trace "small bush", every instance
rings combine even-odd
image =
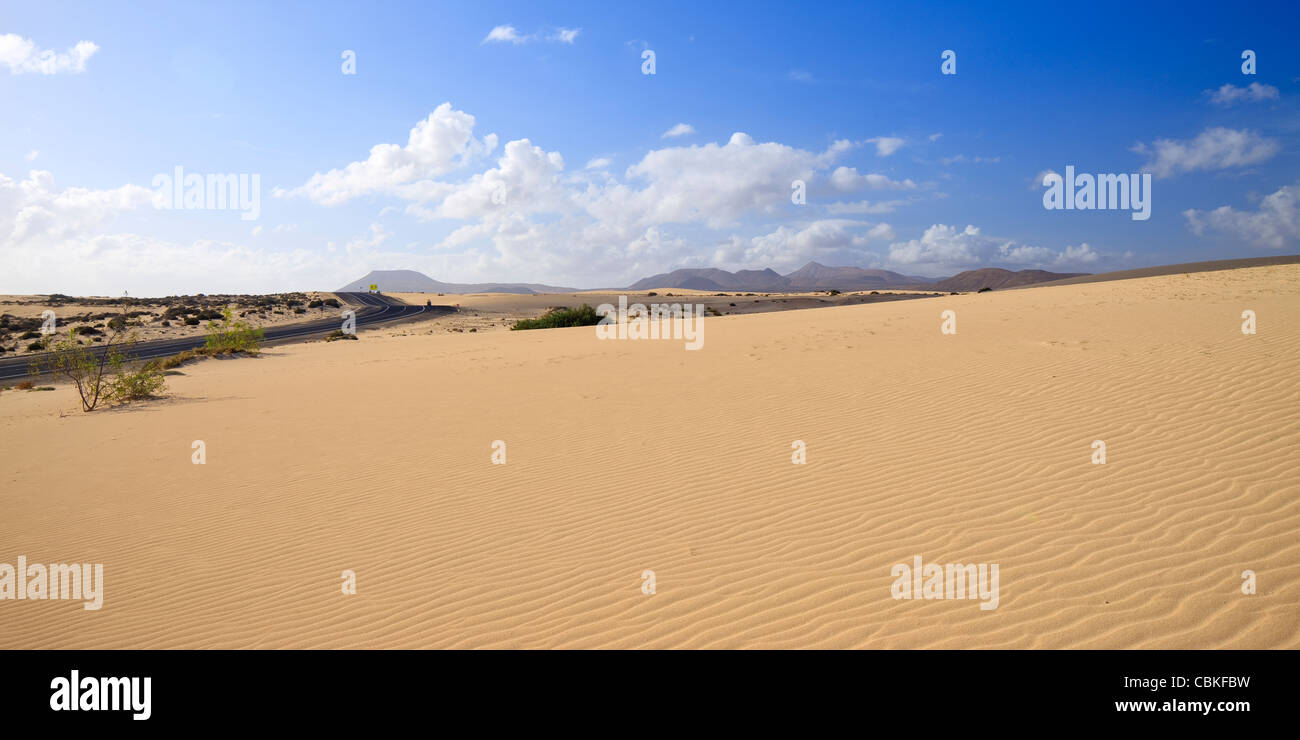
[[[125,402],[156,397],[165,390],[165,382],[163,371],[151,363],[147,363],[136,371],[127,370],[120,355],[115,355],[111,360],[113,374],[107,384],[106,398],[110,401]]]
[[[991,287],[982,287],[976,292],[979,293],[989,292],[993,290],[992,289]]]
[[[41,351],[45,347],[43,343],[38,341],[30,343],[27,347],[27,351],[32,352]]]
[[[228,307],[223,310],[221,325],[211,320],[208,325],[210,332],[206,339],[206,349],[211,353],[216,354],[237,352],[258,353],[260,343],[264,338],[264,330],[245,321],[234,319],[232,310]]]
[[[31,390],[34,386],[34,382],[30,381],[23,381],[16,384],[15,389],[20,390]]]
[[[191,316],[184,319],[184,324],[187,326],[196,326],[200,324],[200,319],[195,316]]]
[[[345,333],[340,329],[336,329],[325,337],[325,342],[331,342],[341,340],[357,340],[358,338],[355,334]]]
[[[571,327],[596,325],[600,322],[602,317],[588,303],[573,309],[562,307],[553,308],[539,318],[522,320],[515,323],[511,330],[522,330]]]

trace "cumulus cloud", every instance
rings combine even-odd
[[[50,172],[34,171],[21,181],[0,174],[0,288],[0,292],[60,292],[72,294],[120,294],[121,289],[130,288],[132,294],[270,290],[333,284],[328,274],[340,265],[323,263],[317,251],[268,252],[211,240],[177,243],[134,234],[105,234],[124,214],[153,208],[155,193],[150,189],[130,184],[108,190],[58,186]],[[345,268],[349,274],[365,266],[358,264]]]
[[[1254,211],[1241,211],[1225,205],[1210,211],[1187,210],[1183,212],[1190,230],[1197,235],[1202,235],[1207,231],[1216,231],[1236,239],[1261,246],[1280,249],[1300,242],[1300,185],[1283,187],[1262,199],[1259,209]]]
[[[679,123],[674,126],[662,134],[661,138],[671,138],[694,134],[696,129],[688,123]]]
[[[1165,178],[1175,174],[1203,170],[1216,170],[1249,165],[1266,161],[1279,151],[1279,143],[1248,130],[1235,130],[1222,127],[1214,127],[1204,131],[1194,139],[1188,140],[1158,139],[1150,146],[1139,142],[1131,151],[1149,156],[1143,169],[1152,173],[1158,178]]]
[[[976,226],[968,225],[963,229],[949,225],[935,224],[925,230],[920,238],[891,244],[889,248],[889,262],[897,266],[940,274],[1000,264],[1012,269],[1058,269],[1089,266],[1101,257],[1090,245],[1068,246],[1061,250],[1023,244],[1014,240],[985,235]]]
[[[552,40],[562,43],[573,44],[575,41],[581,29],[573,29],[559,28],[552,36]]]
[[[408,197],[431,198],[445,193],[445,187],[429,180],[447,173],[493,151],[497,144],[496,134],[489,134],[481,140],[474,138],[475,117],[462,111],[453,110],[450,103],[443,103],[409,132],[407,145],[381,144],[373,146],[367,159],[353,162],[342,168],[314,174],[304,185],[287,191],[277,189],[276,196],[301,196],[325,205],[336,205],[360,196],[376,192],[403,193]]]
[[[582,29],[559,27],[550,32],[541,32],[529,34],[522,34],[512,25],[504,24],[493,27],[480,43],[484,44],[493,43],[508,43],[517,45],[539,41],[548,41],[573,45]]]
[[[881,263],[881,256],[867,248],[872,241],[886,241],[896,237],[890,224],[844,219],[821,219],[803,226],[780,225],[772,232],[747,239],[734,235],[715,248],[711,263],[733,269],[753,267],[758,265],[769,266],[782,271],[799,267],[811,260],[837,264],[876,265]]]
[[[895,181],[884,175],[875,173],[865,174],[859,174],[856,168],[840,166],[831,174],[830,181],[833,186],[842,191],[851,191],[863,189],[916,189],[916,184],[910,179]]]
[[[891,155],[904,145],[905,139],[894,137],[875,137],[877,138],[867,139],[867,143],[875,143],[878,156],[887,157]]]
[[[1203,94],[1208,97],[1212,104],[1224,107],[1228,107],[1241,102],[1260,102],[1266,100],[1278,100],[1280,95],[1278,88],[1269,85],[1256,82],[1252,82],[1249,86],[1237,87],[1231,84],[1225,84],[1216,90],[1206,90]]]
[[[557,152],[546,152],[525,139],[508,142],[496,167],[475,175],[465,182],[454,187],[434,212],[437,217],[456,219],[482,218],[492,214],[511,213],[554,213],[574,208],[571,194],[559,180],[564,167],[563,157]]]
[[[717,229],[732,224],[743,214],[772,212],[789,204],[791,183],[796,179],[809,182],[817,170],[824,168],[851,145],[839,140],[821,154],[773,142],[759,143],[743,132],[736,132],[724,146],[714,143],[684,147],[670,147],[652,151],[626,170],[626,181],[599,187],[592,185],[579,199],[595,219],[617,227],[641,229],[657,224],[703,222]]]
[[[86,63],[100,48],[92,41],[81,41],[61,54],[51,50],[40,50],[33,41],[14,34],[0,34],[0,65],[8,66],[11,74],[34,73],[49,75],[61,73],[80,73],[85,71]]]
[[[482,41],[483,44],[494,42],[519,44],[524,42],[526,39],[518,34],[517,30],[511,25],[498,25],[493,28]]]
[[[19,182],[0,174],[0,244],[17,245],[37,241],[46,243],[57,240],[81,238],[112,221],[120,213],[152,205],[155,192],[142,186],[128,185],[113,189],[57,188],[53,173],[33,169],[26,179]]]

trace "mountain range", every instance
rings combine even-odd
[[[714,268],[686,268],[642,278],[623,290],[682,289],[723,292],[798,292],[836,290],[843,292],[888,289],[913,289],[952,292],[973,292],[984,288],[999,289],[1081,276],[1087,273],[1056,273],[1039,270],[1010,271],[998,268],[987,268],[968,271],[943,279],[904,275],[890,270],[827,266],[814,262],[810,262],[785,276],[771,269],[730,271]],[[411,270],[376,270],[342,288],[338,292],[365,292],[372,283],[387,292],[466,293],[570,293],[578,289],[530,283],[483,283],[475,284],[443,283]]]

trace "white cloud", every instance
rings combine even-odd
[[[360,196],[376,192],[398,193],[412,199],[426,199],[445,194],[446,187],[429,179],[447,173],[493,151],[497,144],[496,134],[489,134],[481,140],[473,138],[475,119],[472,115],[452,109],[450,103],[443,103],[411,130],[405,147],[394,144],[378,144],[370,149],[370,156],[365,160],[353,162],[343,168],[315,174],[303,185],[287,191],[277,189],[276,196],[302,196],[325,205],[336,205]]]
[[[318,251],[270,252],[209,240],[175,243],[140,235],[102,233],[123,215],[138,210],[150,210],[156,196],[152,190],[134,184],[104,190],[56,186],[52,173],[34,170],[21,182],[0,174],[0,288],[0,292],[57,292],[86,295],[120,294],[126,288],[134,295],[164,295],[182,292],[244,292],[334,285],[338,277],[330,274],[342,267],[346,274],[363,274],[364,263],[344,265],[322,259]]]
[[[892,213],[898,207],[907,205],[910,201],[901,200],[879,201],[875,202],[864,200],[853,202],[838,202],[829,204],[825,207],[828,213],[836,215],[865,214],[875,214]]]
[[[576,209],[571,194],[558,179],[564,168],[563,157],[557,152],[546,152],[525,139],[508,142],[496,167],[471,177],[467,182],[455,186],[434,213],[437,217],[456,219],[484,218],[490,215],[530,213],[554,213]]]
[[[34,42],[14,34],[1,34],[0,39],[0,64],[8,66],[11,74],[36,73],[49,75],[61,73],[80,73],[85,71],[86,61],[100,49],[95,43],[88,41],[81,41],[60,55],[52,50],[39,50]]]
[[[1159,179],[1183,172],[1223,169],[1259,163],[1270,158],[1279,151],[1278,143],[1248,130],[1235,130],[1222,127],[1214,127],[1204,131],[1192,140],[1157,139],[1151,147],[1141,142],[1134,146],[1132,151],[1150,157],[1142,169],[1152,172]]]
[[[504,24],[493,27],[480,43],[484,44],[493,43],[508,43],[517,45],[541,41],[548,41],[573,45],[582,29],[558,27],[549,33],[522,34],[512,25]]]
[[[679,123],[674,126],[662,134],[661,138],[670,138],[688,135],[696,133],[694,127],[686,123]]]
[[[936,224],[925,230],[921,238],[891,244],[889,248],[889,262],[906,269],[941,274],[987,266],[1002,265],[1010,269],[1057,269],[1083,268],[1096,262],[1101,256],[1086,243],[1057,250],[1018,243],[1014,240],[984,235],[979,228],[969,224],[963,229],[948,225]]]
[[[936,133],[929,135],[928,139],[930,142],[934,142],[942,138],[943,134],[941,133]]]
[[[40,153],[39,150],[30,150],[25,156],[25,160],[29,162],[35,161],[38,158]]]
[[[996,163],[1000,162],[1000,156],[990,157],[977,156],[969,157],[963,154],[959,154],[953,157],[944,158],[941,160],[944,165],[950,165],[956,163],[971,163],[975,164],[986,163]]]
[[[610,166],[612,162],[610,158],[596,158],[589,160],[585,167],[587,169],[604,169]]]
[[[896,237],[890,224],[843,219],[825,219],[813,222],[801,228],[782,225],[769,233],[747,239],[734,235],[715,248],[711,263],[733,269],[760,266],[786,271],[801,266],[811,260],[836,264],[880,264],[881,257],[867,248],[871,241],[886,241]]]
[[[1279,99],[1279,89],[1273,86],[1252,81],[1249,86],[1237,87],[1231,84],[1225,84],[1216,90],[1206,90],[1203,94],[1209,97],[1211,103],[1219,106],[1226,107],[1242,102],[1256,102]]]
[[[1044,179],[1050,175],[1056,175],[1058,178],[1062,176],[1054,170],[1049,168],[1041,171],[1030,180],[1028,188],[1030,190],[1039,190],[1045,187],[1044,183]]]
[[[742,214],[775,212],[789,204],[791,183],[797,179],[809,182],[817,170],[825,168],[851,144],[837,140],[825,152],[817,153],[773,142],[757,143],[747,134],[737,131],[724,146],[716,143],[653,150],[625,172],[629,183],[645,182],[641,189],[627,183],[615,183],[602,187],[591,186],[578,198],[593,217],[612,228],[641,230],[648,226],[672,223],[703,222],[716,229],[734,223]]]
[[[1187,220],[1189,229],[1198,235],[1203,235],[1206,230],[1216,231],[1246,242],[1278,249],[1300,242],[1300,185],[1283,187],[1263,199],[1257,211],[1240,211],[1226,205],[1210,211],[1187,210],[1182,213]]]
[[[831,174],[830,181],[833,186],[842,191],[851,191],[865,188],[872,189],[916,189],[916,184],[910,179],[895,181],[882,174],[859,174],[855,168],[840,166]]]
[[[887,157],[891,155],[904,145],[905,139],[894,137],[875,137],[877,138],[868,139],[866,143],[875,143],[878,156]]]
[[[520,44],[526,41],[526,37],[520,36],[515,28],[511,25],[498,25],[493,28],[481,42],[484,44],[492,42]]]
[[[26,180],[17,182],[0,174],[0,244],[15,245],[86,237],[95,229],[109,223],[120,213],[152,205],[154,198],[153,190],[131,184],[106,191],[74,187],[60,189],[56,187],[52,173],[33,169]]]

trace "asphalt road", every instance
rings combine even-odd
[[[361,293],[334,293],[354,310],[357,329],[449,314],[457,310],[451,306],[412,306],[379,294]],[[323,336],[342,327],[341,308],[339,314],[332,318],[266,327],[264,345],[284,343]],[[170,356],[186,350],[204,346],[206,340],[202,335],[188,338],[158,340],[136,343],[129,352],[130,356],[137,359],[150,359]],[[31,353],[0,360],[0,381],[29,378],[31,361],[41,353]],[[89,347],[98,355],[106,350],[101,345]]]

